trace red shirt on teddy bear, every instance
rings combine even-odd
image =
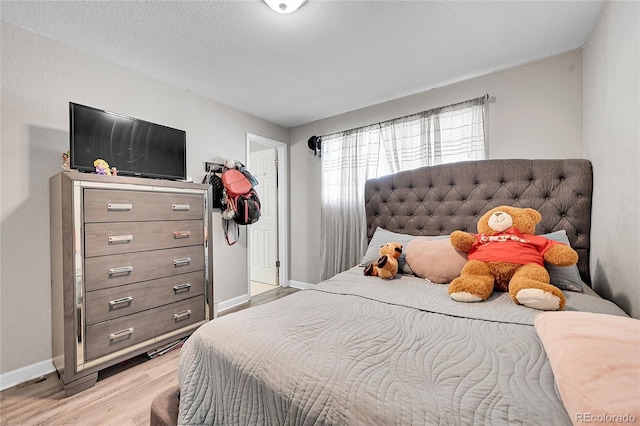
[[[483,234],[475,234],[476,241],[472,246],[468,253],[468,259],[489,262],[506,262],[520,264],[525,264],[534,263],[544,267],[544,260],[543,255],[549,248],[559,243],[541,236],[530,235],[521,233],[517,230],[512,228],[504,232],[489,235]]]

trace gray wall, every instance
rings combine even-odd
[[[584,48],[584,141],[586,157],[592,161],[594,172],[594,207],[592,215],[592,231],[591,272],[594,279],[594,289],[602,295],[612,300],[635,318],[640,318],[640,179],[640,2],[609,1],[606,6]]]
[[[199,182],[204,175],[204,161],[219,158],[245,159],[245,131],[288,143],[289,130],[189,93],[189,92],[3,22],[1,38],[1,104],[0,185],[1,189],[0,318],[0,374],[35,365],[36,370],[50,366],[51,352],[48,179],[60,171],[61,155],[69,146],[68,102],[72,101],[109,110],[182,129],[187,130],[188,174]],[[233,247],[228,247],[221,232],[220,214],[215,212],[213,219],[214,273],[216,296],[226,300],[247,294],[246,238]]]
[[[489,158],[584,158],[582,139],[582,51],[578,50],[521,66],[487,75],[326,119],[291,129],[290,138],[290,162],[292,207],[291,222],[292,247],[291,254],[291,280],[311,284],[317,283],[320,279],[320,161],[307,147],[307,139],[312,135],[322,135],[382,121],[488,94],[495,98],[495,103],[490,103],[488,115],[489,131]]]

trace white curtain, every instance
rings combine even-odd
[[[381,123],[322,137],[321,175],[322,199],[321,224],[321,278],[325,279],[360,263],[367,246],[364,198],[364,185],[367,179],[423,166],[486,158],[486,143],[484,133],[484,106],[489,96],[485,96],[450,106],[435,109]]]

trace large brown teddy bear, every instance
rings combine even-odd
[[[534,235],[536,224],[541,221],[541,214],[534,209],[500,206],[489,211],[481,217],[477,225],[479,234],[472,234],[461,231],[454,231],[451,235],[451,244],[458,250],[468,253],[468,261],[462,270],[461,275],[450,283],[448,291],[453,300],[464,302],[474,302],[486,300],[494,289],[501,291],[509,291],[511,298],[518,304],[541,310],[559,310],[564,307],[565,298],[560,289],[550,283],[549,275],[544,267],[544,261],[559,266],[569,266],[577,263],[578,255],[571,247],[543,237]]]
[[[380,247],[379,251],[380,257],[376,263],[367,265],[364,270],[364,275],[371,276],[377,276],[383,279],[393,279],[398,271],[398,258],[401,256],[403,247],[401,244],[394,242],[390,242]]]

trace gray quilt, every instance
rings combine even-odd
[[[555,386],[550,365],[533,326],[533,319],[540,311],[516,305],[503,293],[496,293],[486,302],[466,304],[450,300],[446,285],[432,284],[419,278],[403,275],[389,282],[362,275],[362,268],[354,268],[316,286],[270,303],[221,317],[202,326],[188,340],[182,349],[179,366],[180,402],[179,424],[260,425],[550,425],[571,424]],[[566,292],[566,309],[625,315],[617,306],[592,294]]]

